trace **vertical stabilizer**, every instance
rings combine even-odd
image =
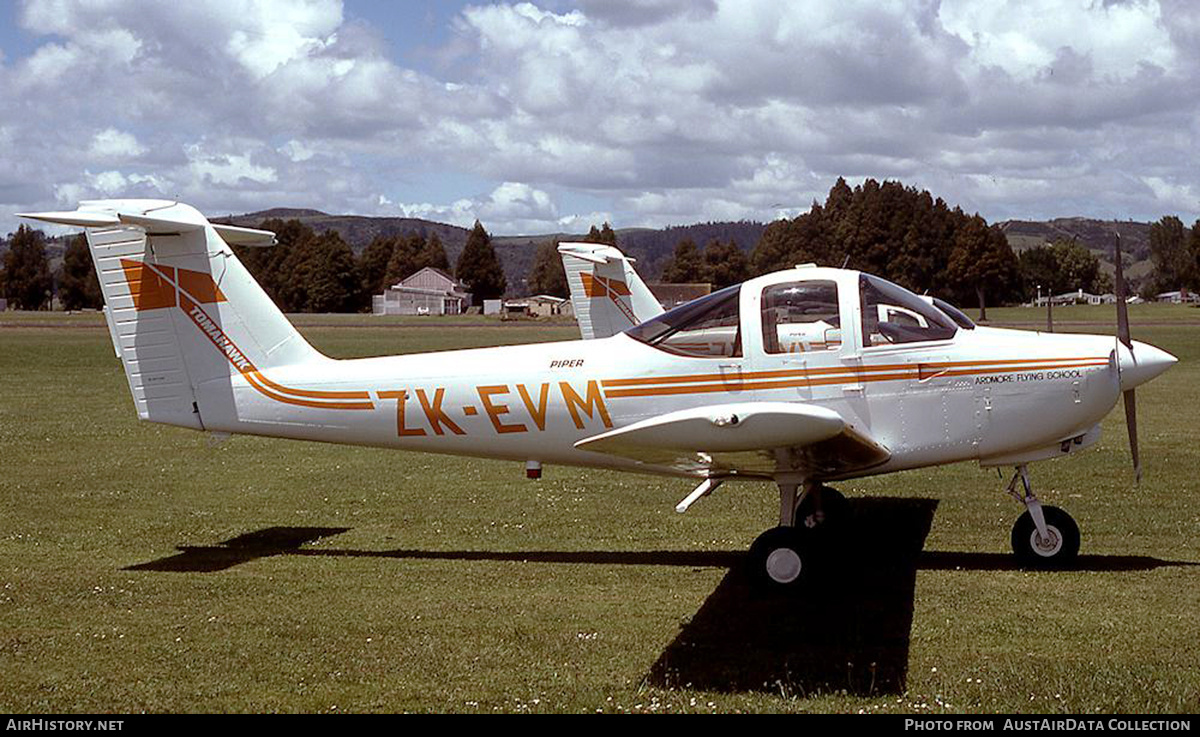
[[[569,285],[573,308],[583,339],[608,337],[661,314],[662,307],[633,268],[633,261],[614,247],[602,244],[586,243],[563,243],[558,246]]]
[[[105,315],[118,357],[122,361],[140,419],[204,430],[205,405],[218,401],[212,387],[229,386],[230,377],[239,374],[252,384],[267,381],[258,372],[273,367],[326,360],[305,341],[238,260],[223,237],[252,246],[273,243],[272,233],[211,224],[194,208],[166,200],[101,200],[82,202],[78,211],[24,215],[39,220],[84,227],[105,301]]]

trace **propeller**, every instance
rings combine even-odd
[[[1128,350],[1132,357],[1134,349],[1130,334],[1127,305],[1127,294],[1123,271],[1121,240],[1119,233],[1115,235],[1115,285],[1117,316],[1117,338]],[[1135,476],[1135,483],[1140,483],[1142,476],[1138,443],[1135,388],[1131,388],[1123,392],[1126,421]]]

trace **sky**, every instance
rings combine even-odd
[[[0,0],[0,234],[16,230],[16,212],[73,208],[82,198],[131,197],[179,199],[215,216],[286,206],[365,215],[418,217],[469,226],[478,218],[494,234],[577,232],[607,220],[617,228],[795,216],[823,198],[840,175],[853,186],[867,178],[900,180],[993,221],[1077,216],[1151,221],[1172,213],[1190,225],[1200,214],[1200,4],[1187,0],[911,0],[792,0],[562,0],[485,4],[423,0],[194,0],[184,3],[119,0]]]

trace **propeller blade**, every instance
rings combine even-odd
[[[1117,337],[1133,355],[1133,349],[1128,318],[1126,285],[1123,274],[1123,264],[1120,236],[1118,232],[1115,236],[1115,288],[1117,308]],[[1137,432],[1136,399],[1134,388],[1124,392],[1124,405],[1132,459],[1135,473],[1135,484],[1139,484],[1142,477]]]
[[[1132,352],[1133,348],[1130,335],[1127,306],[1128,295],[1123,274],[1123,261],[1121,247],[1121,239],[1119,233],[1115,235],[1115,288],[1117,312],[1117,335],[1120,341]]]
[[[1126,420],[1135,475],[1135,483],[1140,483],[1142,476],[1142,470],[1140,461],[1137,428],[1136,405],[1135,390],[1131,389],[1124,392],[1124,400]]]

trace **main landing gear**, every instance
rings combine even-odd
[[[1026,510],[1017,520],[1012,530],[1011,545],[1018,561],[1023,567],[1047,569],[1067,567],[1077,558],[1080,544],[1080,534],[1078,526],[1070,515],[1058,507],[1042,506],[1034,494],[1025,465],[1019,465],[1007,488],[1007,493],[1025,506]],[[1022,484],[1023,494],[1017,490],[1018,479]]]
[[[777,480],[780,492],[780,524],[759,536],[750,548],[748,562],[750,573],[757,583],[768,586],[788,587],[800,585],[811,577],[814,560],[822,550],[834,543],[849,514],[849,505],[845,498],[834,489],[812,481]]]

